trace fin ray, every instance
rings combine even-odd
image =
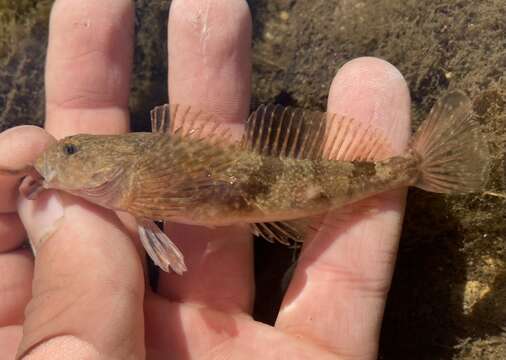
[[[303,241],[309,230],[309,220],[305,219],[298,219],[296,220],[272,222],[256,223],[251,224],[252,232],[255,236],[260,236],[270,242],[278,242],[284,245],[289,245],[293,242],[299,243]]]
[[[246,124],[246,130],[242,142],[244,148],[266,156],[272,156],[287,157],[299,159],[322,159],[347,161],[358,160],[369,161],[375,159],[384,159],[392,153],[388,141],[382,136],[380,131],[369,124],[365,124],[350,118],[331,113],[304,110],[276,105],[263,105],[250,115]]]
[[[143,158],[136,166],[134,183],[135,187],[128,202],[129,211],[142,216],[159,220],[168,220],[179,212],[189,208],[196,208],[203,203],[219,198],[237,195],[233,183],[228,182],[226,177],[222,180],[220,176],[225,173],[225,169],[233,164],[236,158],[234,154],[234,146],[225,147],[213,146],[204,141],[189,141],[183,138],[161,136],[156,148],[148,154],[154,158]],[[163,162],[158,154],[170,154],[170,160]]]
[[[415,134],[411,143],[411,147],[421,160],[421,174],[420,178],[415,186],[431,192],[454,193],[479,191],[483,188],[487,178],[486,173],[488,153],[486,141],[479,128],[479,124],[472,119],[472,102],[463,92],[456,91],[448,94],[436,103],[426,119]]]
[[[166,133],[196,140],[205,140],[210,143],[217,144],[232,144],[231,130],[229,126],[216,116],[194,107],[180,104],[164,104],[154,108],[150,111],[152,132],[159,133]]]
[[[182,252],[178,248],[170,239],[152,220],[142,219],[138,221],[138,230],[141,241],[146,251],[155,264],[168,273],[171,269],[180,276],[187,270]]]

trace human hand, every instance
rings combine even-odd
[[[131,240],[132,234],[112,212],[67,195],[48,192],[36,201],[20,200],[19,215],[37,250],[34,272],[32,278],[32,262],[25,250],[14,250],[23,239],[23,227],[14,213],[0,215],[1,244],[0,267],[5,275],[0,280],[0,349],[12,358],[21,340],[21,352],[34,359],[79,358],[142,358],[155,359],[178,358],[294,358],[298,359],[375,358],[383,309],[392,274],[403,211],[404,192],[390,193],[368,200],[334,226],[330,226],[306,243],[274,327],[254,321],[251,316],[254,292],[251,236],[238,227],[212,230],[173,224],[168,224],[168,233],[184,252],[189,271],[182,276],[161,273],[157,293],[144,288],[142,258]],[[98,1],[58,0],[52,12],[46,76],[47,115],[46,129],[57,137],[79,132],[120,133],[128,130],[127,102],[131,67],[133,21],[132,3],[127,0]],[[175,0],[172,5],[169,24],[169,91],[171,102],[195,105],[228,121],[244,119],[249,108],[251,23],[249,11],[244,0]],[[375,123],[391,140],[396,153],[405,147],[409,131],[409,94],[402,76],[391,65],[376,59],[364,58],[351,61],[337,73],[330,90],[328,110]],[[42,129],[18,128],[0,136],[0,146],[12,147],[12,162],[0,166],[28,163],[51,139]],[[15,210],[15,190],[12,179],[1,178],[2,212]],[[20,315],[30,299],[25,319]],[[14,144],[29,144],[22,151]]]

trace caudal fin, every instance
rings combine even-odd
[[[470,99],[464,94],[460,92],[452,92],[438,101],[413,137],[411,148],[421,157],[421,175],[415,186],[431,192],[446,193],[463,193],[483,190],[486,179],[486,174],[488,158],[488,147],[483,134],[480,132],[479,125],[472,118],[472,105]]]

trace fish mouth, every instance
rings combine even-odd
[[[56,170],[50,166],[47,155],[43,153],[40,166],[36,166],[36,169],[39,173],[43,179],[42,186],[47,189],[55,186],[54,182],[56,175]]]
[[[56,171],[55,170],[51,170],[47,172],[46,171],[46,176],[44,177],[43,186],[46,188],[53,187],[56,185],[54,181],[54,179],[56,175]]]

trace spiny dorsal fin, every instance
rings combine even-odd
[[[380,132],[371,125],[349,118],[335,114],[315,111],[308,111],[276,105],[262,105],[254,112],[249,117],[243,139],[243,148],[268,156],[290,157],[300,159],[323,159],[349,161],[355,160],[366,161],[386,158],[392,153],[388,142]]]
[[[165,104],[156,107],[150,111],[152,132],[174,134],[182,137],[200,140],[204,139],[208,142],[214,144],[231,143],[232,136],[230,127],[224,123],[217,117],[204,111],[191,106],[176,104]]]

